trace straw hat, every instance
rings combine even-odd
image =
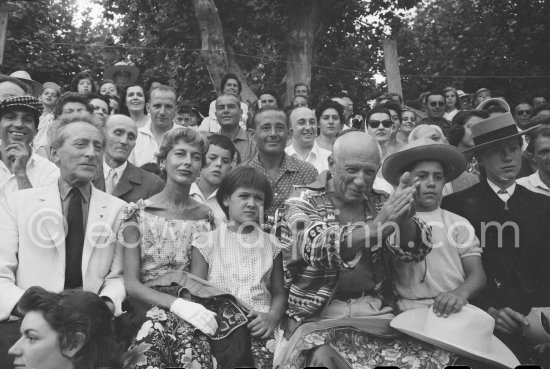
[[[420,138],[405,145],[397,152],[392,154],[385,159],[382,168],[383,178],[393,185],[399,185],[399,175],[410,165],[416,162],[426,160],[433,160],[441,162],[445,166],[446,181],[451,181],[458,177],[465,171],[467,163],[462,152],[454,146],[443,143],[439,143],[427,138]]]
[[[139,68],[132,65],[128,65],[127,63],[123,62],[119,62],[112,66],[106,68],[103,73],[103,80],[108,79],[115,80],[114,76],[117,73],[128,73],[129,75],[128,79],[126,82],[127,84],[131,84],[136,82],[138,78],[140,72]]]
[[[15,78],[22,82],[24,84],[30,87],[31,87],[31,91],[29,91],[33,96],[37,97],[41,94],[43,89],[42,84],[32,79],[29,73],[23,70],[19,70],[14,72],[10,74],[10,76]]]
[[[408,335],[433,345],[469,358],[496,366],[508,368],[514,368],[520,364],[510,349],[501,341],[493,335],[495,321],[490,315],[475,306],[468,304],[463,307],[460,312],[452,314],[446,318],[437,316],[433,311],[432,307],[408,310],[393,319],[390,326]]]
[[[527,133],[535,127],[521,131],[518,128],[513,118],[512,114],[508,112],[494,116],[478,122],[472,125],[471,129],[474,145],[473,147],[463,150],[464,153],[483,149],[496,144],[504,140],[522,135]]]
[[[530,325],[523,327],[523,333],[528,340],[535,345],[538,344],[550,342],[550,307],[536,307],[531,309],[529,313],[526,317]]]
[[[508,112],[512,111],[511,110],[509,105],[504,99],[500,98],[490,98],[485,100],[478,105],[476,109],[481,110],[486,110],[489,106],[494,105],[498,105],[505,109]]]

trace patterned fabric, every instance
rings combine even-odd
[[[164,218],[144,211],[152,203],[148,200],[139,200],[138,202],[129,204],[124,213],[124,220],[128,220],[135,215],[141,236],[140,244],[141,252],[141,282],[145,283],[163,275],[172,270],[188,271],[190,263],[191,243],[195,235],[204,232],[208,232],[214,225],[212,213],[207,220],[192,221]]]
[[[277,178],[274,180],[262,165],[257,154],[252,160],[243,164],[257,169],[269,179],[274,193],[272,206],[264,211],[268,222],[272,222],[276,209],[283,207],[285,200],[288,199],[295,186],[305,186],[315,181],[317,175],[317,171],[312,165],[308,163],[289,156],[285,153],[283,157]]]
[[[209,340],[205,335],[186,322],[175,315],[165,310],[154,307],[145,314],[149,319],[142,326],[127,352],[122,356],[122,369],[156,369],[168,367],[175,367],[189,369],[211,369],[216,368],[216,364],[211,353]]]
[[[362,255],[360,251],[351,262],[344,262],[340,257],[340,245],[345,245],[349,233],[355,229],[354,225],[340,225],[337,213],[330,198],[323,187],[318,189],[305,188],[287,200],[285,207],[284,219],[281,228],[281,240],[285,246],[285,284],[290,288],[289,293],[287,316],[298,322],[317,316],[328,302],[334,292],[340,270],[352,268]],[[386,241],[386,248],[382,247],[382,243],[370,246],[370,257],[373,276],[376,287],[370,294],[379,295],[385,286],[383,282],[387,279],[385,250],[391,250],[403,260],[422,260],[430,250],[430,232],[426,225],[418,219],[415,219],[418,229],[417,241],[406,250],[392,244],[395,240],[389,237]],[[389,196],[374,192],[364,201],[365,223],[371,223]],[[424,244],[422,234],[428,235]]]
[[[199,250],[209,265],[207,281],[228,292],[250,306],[255,310],[264,313],[270,310],[272,296],[268,288],[270,281],[274,258],[281,252],[282,245],[274,236],[264,233],[258,228],[249,234],[238,234],[229,230],[226,224],[222,224],[219,228],[206,234],[200,234],[193,242],[193,246]]]
[[[281,369],[296,369],[305,367],[308,354],[314,349],[323,345],[328,345],[335,350],[351,369],[373,369],[379,366],[396,366],[401,369],[441,369],[454,364],[459,357],[456,355],[409,337],[389,338],[376,337],[360,330],[349,327],[336,327],[338,328],[323,329],[309,333],[300,338],[285,362],[281,364]]]
[[[466,172],[471,173],[477,176],[478,178],[480,175],[479,164],[476,159],[474,155],[471,160],[468,162]]]

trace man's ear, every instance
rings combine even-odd
[[[63,355],[67,357],[72,358],[80,351],[85,344],[87,340],[85,335],[81,332],[77,332],[72,338],[74,339],[69,343],[70,346],[66,348],[62,348],[61,351]]]
[[[50,155],[52,162],[58,166],[59,166],[59,158],[58,149],[55,148],[50,146]]]

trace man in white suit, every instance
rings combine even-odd
[[[119,199],[96,189],[91,182],[100,168],[105,142],[103,133],[89,115],[67,117],[55,127],[51,151],[53,160],[60,167],[60,177],[57,183],[44,187],[21,190],[0,199],[0,368],[12,366],[6,354],[9,348],[19,337],[19,326],[17,304],[26,289],[32,286],[39,286],[54,292],[72,288],[81,289],[99,294],[117,317],[121,312],[121,304],[126,295],[122,275],[122,246],[116,244],[116,238],[121,222],[120,214],[127,203]]]

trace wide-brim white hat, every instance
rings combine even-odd
[[[496,366],[507,368],[514,368],[520,364],[517,358],[505,344],[493,335],[495,320],[484,311],[472,305],[468,304],[463,307],[460,312],[452,314],[446,318],[437,316],[433,311],[432,307],[414,309],[403,312],[391,321],[390,326],[410,336],[438,347],[471,359]]]
[[[444,165],[445,169],[446,181],[452,181],[463,173],[466,169],[467,164],[463,154],[454,146],[444,143],[439,143],[427,138],[421,138],[405,144],[399,151],[388,156],[384,161],[382,168],[382,174],[385,179],[394,186],[399,184],[399,175],[408,167],[413,163],[420,161],[427,160],[439,161]]]
[[[10,74],[10,76],[17,79],[32,89],[29,92],[32,96],[39,97],[43,90],[43,87],[41,83],[36,81],[32,79],[29,73],[23,70],[19,70]]]

